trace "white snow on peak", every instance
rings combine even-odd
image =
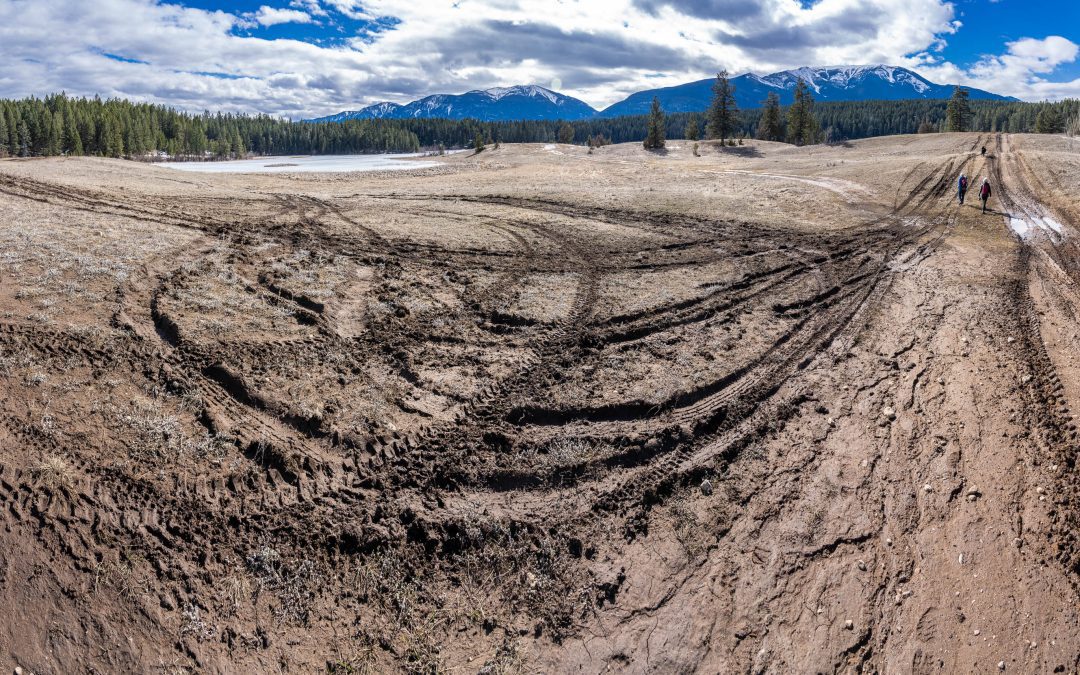
[[[519,95],[531,97],[541,97],[546,99],[555,104],[558,104],[559,95],[552,91],[536,85],[519,85],[508,87],[497,87],[477,91],[490,97],[494,100],[499,100],[508,95]]]
[[[929,89],[929,85],[913,73],[903,68],[881,64],[870,65],[848,65],[804,67],[776,73],[763,77],[756,77],[760,82],[783,88],[792,87],[797,79],[803,79],[807,86],[820,94],[821,86],[827,83],[843,88],[851,87],[853,83],[868,77],[875,77],[893,84],[905,84],[910,86],[916,91],[921,93]]]

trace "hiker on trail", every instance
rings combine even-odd
[[[959,178],[958,185],[958,190],[959,204],[962,205],[964,204],[965,196],[969,185],[967,176],[965,174],[961,174]]]
[[[991,195],[991,186],[988,178],[984,178],[979,194],[982,204],[982,212],[985,214],[987,202]]]
[[[982,146],[981,151],[982,156],[985,156],[987,151],[986,147],[984,146]]]

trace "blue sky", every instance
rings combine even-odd
[[[943,56],[953,62],[968,67],[984,55],[1002,53],[1006,44],[1027,37],[1045,37],[1049,35],[1060,35],[1080,44],[1080,0],[1001,0],[994,3],[989,0],[961,0],[954,3],[958,20],[964,25],[956,34],[949,37]],[[1062,65],[1054,74],[1054,79],[1065,81],[1080,78],[1080,61]]]
[[[426,95],[513,84],[542,84],[602,108],[640,89],[674,85],[709,76],[719,69],[764,74],[798,66],[885,63],[909,67],[938,83],[961,83],[1030,100],[1080,97],[1080,1],[1009,0],[237,0],[0,0],[0,96],[42,95],[54,91],[158,101],[192,110],[215,109],[304,117],[332,113],[384,100],[406,102]]]

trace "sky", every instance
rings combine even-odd
[[[799,66],[885,64],[909,67],[938,84],[963,84],[1032,101],[1080,96],[1080,0],[481,0],[7,0],[0,0],[0,97],[42,96],[56,91],[159,102],[183,109],[273,114],[298,119],[352,110],[380,101],[408,102],[426,95],[519,84],[541,84],[603,108],[638,90],[679,84],[711,76],[719,70],[765,74]]]

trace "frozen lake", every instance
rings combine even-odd
[[[282,156],[268,157],[242,160],[199,162],[164,162],[156,165],[185,171],[204,172],[250,173],[323,172],[339,172],[401,170],[425,168],[438,165],[433,161],[402,161],[410,158],[421,157],[421,154],[373,154],[367,155]]]

